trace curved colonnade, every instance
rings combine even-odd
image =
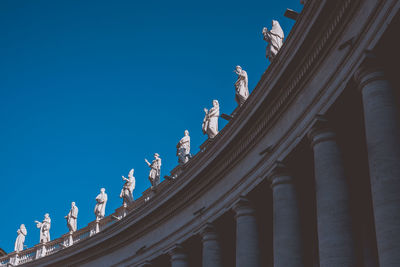
[[[400,29],[400,5],[399,1],[348,0],[332,1],[307,1],[284,45],[251,94],[224,129],[186,164],[173,170],[178,175],[176,179],[162,182],[155,193],[149,190],[131,206],[120,209],[100,222],[99,232],[92,234],[89,227],[80,230],[74,235],[87,237],[69,246],[52,253],[47,248],[45,254],[21,266],[170,266],[174,267],[199,266],[234,266],[241,267],[264,266],[287,267],[319,266],[324,267],[377,266],[386,267],[399,266],[400,259],[400,122],[397,99],[400,80],[389,64],[399,58],[398,46],[393,35]],[[39,248],[21,253],[38,253]]]

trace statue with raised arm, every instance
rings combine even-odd
[[[95,207],[94,212],[96,216],[96,220],[98,221],[104,218],[105,216],[105,211],[106,205],[108,198],[106,193],[105,192],[105,188],[101,188],[100,193],[96,198],[96,202],[97,202]]]
[[[17,253],[23,250],[24,248],[24,244],[25,238],[27,234],[27,232],[26,228],[24,224],[21,224],[20,228],[17,231],[18,235],[15,242],[15,247],[14,249]]]
[[[209,110],[205,109],[204,107],[205,116],[203,120],[202,128],[203,130],[203,134],[207,134],[209,138],[214,138],[218,133],[218,128],[219,108],[219,104],[217,100],[213,100],[213,107]]]
[[[44,220],[42,222],[36,221],[34,222],[37,224],[37,228],[40,228],[40,243],[45,243],[50,241],[50,232],[49,232],[51,225],[51,220],[48,213],[47,212],[44,216]]]
[[[75,202],[72,202],[71,204],[71,208],[67,216],[65,216],[65,217],[67,221],[67,226],[71,234],[77,230],[77,224],[78,208],[75,204]]]
[[[161,164],[161,158],[160,158],[158,153],[155,153],[154,155],[154,159],[151,164],[146,158],[145,161],[147,164],[151,169],[149,173],[149,179],[151,183],[153,190],[160,182]]]
[[[264,27],[262,32],[264,37],[264,40],[268,42],[266,57],[271,61],[272,61],[280,49],[283,44],[284,34],[282,29],[278,21],[274,20],[272,20],[272,28],[273,29],[269,30],[265,27]]]
[[[121,191],[120,196],[123,200],[123,204],[125,207],[134,201],[133,195],[133,191],[135,188],[135,177],[133,176],[134,172],[134,168],[133,170],[132,168],[128,174],[128,178],[127,178],[123,176],[122,177],[123,180],[126,181]]]
[[[239,106],[243,105],[243,104],[247,99],[249,95],[248,84],[248,79],[247,72],[242,69],[241,66],[237,65],[235,71],[234,71],[238,76],[236,83],[235,81],[235,86],[236,92],[235,99]]]
[[[184,136],[178,143],[176,147],[177,149],[176,155],[178,156],[178,161],[180,164],[184,164],[187,163],[191,156],[190,153],[190,140],[189,131],[185,129]]]

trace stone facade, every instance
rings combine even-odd
[[[320,1],[314,0],[306,3],[286,41],[249,97],[229,122],[207,146],[182,167],[179,177],[160,183],[156,193],[149,190],[116,220],[105,218],[99,232],[54,253],[49,252],[53,241],[49,242],[46,256],[30,261],[22,261],[23,266],[214,266],[336,267],[341,266],[391,267],[400,266],[400,142],[399,97],[400,79],[398,68],[392,68],[399,58],[400,2],[364,0]],[[19,257],[25,259],[31,250],[25,250]],[[82,235],[83,230],[78,230],[75,235]],[[8,260],[2,257],[2,264]]]

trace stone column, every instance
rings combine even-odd
[[[202,266],[207,267],[222,267],[222,254],[218,234],[215,228],[211,223],[207,223],[200,233],[202,240]]]
[[[282,163],[277,162],[272,172],[269,177],[273,194],[273,251],[274,267],[303,267],[303,262],[300,225],[299,212],[296,192],[292,177]]]
[[[397,104],[397,100],[392,87],[386,78],[383,71],[373,58],[369,58],[356,74],[356,79],[362,94],[364,113],[365,130],[371,183],[371,188],[374,212],[377,243],[380,266],[385,267],[399,266],[400,262],[400,125],[399,112]]]
[[[260,252],[259,245],[258,232],[255,214],[255,211],[248,200],[242,196],[238,202],[234,205],[233,210],[235,212],[236,226],[236,267],[260,267]]]
[[[186,253],[181,245],[177,245],[173,247],[169,253],[170,257],[171,267],[187,267],[189,266],[188,262],[188,258],[187,253]]]
[[[320,267],[350,267],[355,266],[356,262],[354,242],[352,231],[350,209],[348,184],[346,179],[340,150],[336,142],[336,134],[328,127],[327,122],[324,118],[319,117],[309,134],[314,154],[314,164],[316,195],[318,239],[319,245]]]

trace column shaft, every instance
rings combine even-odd
[[[349,198],[349,192],[340,151],[335,139],[335,133],[326,128],[326,122],[322,119],[317,121],[316,125],[312,130],[309,135],[312,142],[314,154],[314,163],[316,194],[317,215],[320,267],[351,267],[355,266],[356,262],[354,242],[352,231]]]
[[[170,252],[170,257],[171,267],[189,267],[188,261],[188,257],[182,246],[178,245],[176,245]]]
[[[260,256],[258,231],[257,226],[255,214],[255,210],[251,206],[249,201],[245,198],[241,198],[235,205],[233,209],[237,215],[235,215],[236,221],[236,267],[260,267]]]
[[[273,191],[273,245],[274,267],[303,267],[303,260],[301,242],[301,235],[299,213],[295,187],[292,178],[282,164],[278,164],[269,178],[271,182],[271,186]]]
[[[202,241],[202,266],[207,267],[222,267],[222,253],[219,238],[215,228],[212,224],[207,224],[204,228],[201,233]]]
[[[374,212],[377,242],[380,266],[385,267],[399,266],[400,262],[400,127],[399,112],[393,90],[390,84],[385,78],[383,71],[376,69],[363,69],[358,74],[358,78],[362,94],[364,113],[365,128],[371,184],[371,188]]]

